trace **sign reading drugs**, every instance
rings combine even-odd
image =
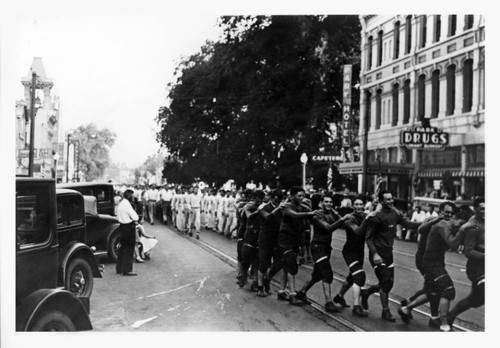
[[[414,127],[410,129],[401,132],[401,144],[405,146],[409,149],[425,149],[432,150],[443,149],[448,145],[449,141],[449,133],[444,132],[436,127]]]
[[[350,135],[351,121],[351,99],[352,77],[352,65],[344,65],[343,82],[343,95],[342,134],[342,147],[350,147],[351,139]]]

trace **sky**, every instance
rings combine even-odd
[[[24,89],[20,82],[21,78],[27,76],[34,57],[41,57],[48,77],[53,79],[52,95],[60,96],[60,141],[64,140],[65,132],[93,122],[99,129],[107,128],[117,134],[116,143],[110,150],[111,161],[117,164],[124,163],[131,168],[141,165],[147,157],[157,152],[160,146],[155,139],[159,128],[154,120],[160,106],[166,105],[167,83],[173,81],[173,72],[181,57],[196,53],[207,39],[214,40],[220,31],[216,26],[217,16],[192,13],[186,16],[159,14],[77,15],[79,14],[31,16],[22,15],[16,18],[15,47],[10,53],[17,57],[11,74],[18,77],[15,87],[16,99],[24,99]]]

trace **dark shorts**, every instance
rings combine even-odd
[[[423,266],[425,274],[426,290],[429,294],[433,294],[438,295],[451,301],[455,298],[455,290],[453,282],[451,278],[445,269],[444,265],[425,262],[424,261]]]
[[[345,261],[350,270],[351,270],[352,265],[356,264],[358,268],[362,268],[363,267],[364,259],[364,252],[358,253],[360,252],[355,252],[343,251],[342,253]]]
[[[485,276],[483,275],[473,280],[472,285],[471,292],[469,296],[471,300],[471,304],[473,308],[476,308],[481,306],[484,305],[485,301]]]
[[[332,249],[329,244],[325,243],[311,242],[311,252],[314,263],[313,271],[311,276],[313,281],[317,281],[321,280],[327,283],[331,283],[333,280],[333,273],[332,268],[330,262],[331,253]]]
[[[265,240],[260,239],[258,244],[259,256],[259,263],[262,269],[266,269],[270,267],[273,259],[276,260],[280,253],[278,249],[277,241]]]

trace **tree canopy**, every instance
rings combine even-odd
[[[116,134],[106,128],[102,129],[98,129],[95,124],[92,123],[87,125],[82,125],[72,132],[72,141],[78,140],[79,146],[79,168],[85,175],[85,180],[90,181],[100,179],[104,174],[105,169],[109,166],[110,162],[109,149],[115,144]]]
[[[341,141],[331,131],[341,126],[342,108],[343,64],[353,64],[353,84],[359,78],[360,26],[358,16],[338,16],[255,16],[221,17],[219,21],[224,37],[217,42],[207,42],[198,53],[183,60],[176,70],[175,82],[169,85],[168,105],[160,108],[157,120],[162,128],[157,137],[170,154],[165,163],[163,174],[170,181],[191,182],[195,177],[219,185],[233,178],[240,187],[251,180],[272,186],[300,184],[301,178],[300,156],[304,152],[310,155],[318,153],[339,154]],[[328,164],[308,163],[308,175],[317,183],[326,183]],[[359,91],[353,90],[352,101],[354,110],[358,108]]]

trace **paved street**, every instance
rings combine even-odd
[[[108,262],[103,279],[96,280],[94,291],[91,298],[91,318],[95,331],[327,331],[346,330],[348,329],[326,318],[310,313],[311,309],[292,306],[285,302],[277,301],[275,296],[257,300],[255,293],[240,289],[235,280],[236,270],[232,267],[177,233],[160,224],[151,225],[144,223],[148,233],[158,236],[159,243],[153,251],[149,262],[142,264],[134,263],[134,270],[140,274],[136,277],[125,277],[114,272],[114,264]]]
[[[273,295],[265,298],[259,298],[249,290],[249,284],[241,290],[235,280],[236,242],[210,231],[203,230],[200,241],[181,234],[158,222],[154,225],[144,222],[147,233],[157,236],[159,242],[151,254],[151,260],[144,264],[134,263],[134,270],[140,274],[136,277],[125,277],[114,273],[114,263],[106,263],[106,270],[103,279],[96,279],[91,301],[91,318],[95,331],[290,331],[349,331],[355,329],[370,331],[430,331],[427,325],[428,317],[422,313],[430,311],[423,305],[421,313],[415,312],[411,325],[406,325],[399,319],[394,325],[380,320],[381,307],[377,295],[370,298],[369,317],[362,319],[353,317],[349,308],[334,316],[336,321],[309,306],[295,307],[276,299],[276,283]],[[396,283],[391,297],[396,300],[409,295],[422,285],[422,279],[412,265],[416,244],[397,241],[395,246],[396,264]],[[344,240],[343,230],[338,230],[334,238],[332,264],[336,273],[333,288],[334,295],[347,272],[340,250]],[[464,296],[469,290],[468,280],[461,268],[465,263],[465,257],[451,252],[446,258],[457,270],[450,270],[457,289],[457,298]],[[468,311],[457,324],[471,331],[484,331],[484,308]],[[324,301],[321,286],[316,284],[307,294],[312,300],[322,306]],[[299,269],[296,286],[301,287],[310,275],[312,265],[305,265]],[[369,284],[376,281],[369,265],[366,269]],[[396,315],[397,306],[394,300],[391,304],[392,313]],[[345,298],[349,303],[353,302],[349,291]],[[274,279],[279,280],[279,273]]]

